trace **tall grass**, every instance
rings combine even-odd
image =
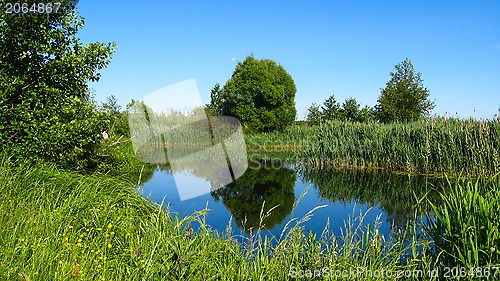
[[[261,134],[247,137],[247,142],[250,149],[254,151],[270,149],[285,150],[289,147],[296,150],[289,152],[304,165],[309,165],[327,167],[365,167],[423,173],[462,173],[481,175],[492,175],[500,170],[500,123],[496,121],[484,121],[434,118],[405,124],[399,123],[388,124],[372,123],[359,123],[332,121],[315,126],[294,126],[281,133]]]
[[[204,222],[205,209],[183,219],[173,216],[161,206],[156,205],[142,197],[133,189],[131,183],[101,174],[83,175],[58,169],[51,164],[13,166],[7,159],[1,157],[0,166],[0,279],[5,280],[285,280],[308,277],[329,280],[339,280],[334,273],[344,270],[355,272],[347,278],[354,280],[379,280],[368,273],[356,273],[361,270],[383,270],[390,271],[419,268],[421,254],[413,252],[415,256],[402,263],[400,257],[413,248],[422,248],[416,238],[409,245],[405,237],[395,238],[383,237],[378,231],[378,223],[365,226],[363,214],[347,222],[342,237],[334,237],[327,226],[320,238],[312,233],[307,233],[302,224],[313,215],[314,209],[303,218],[290,221],[281,238],[268,239],[258,234],[244,244],[239,244],[230,233],[212,232]],[[198,230],[193,231],[193,225],[200,226]]]
[[[453,187],[448,191],[441,194],[442,202],[439,206],[432,205],[434,214],[424,228],[430,240],[434,241],[434,251],[435,263],[448,268],[456,267],[468,269],[490,268],[492,275],[500,276],[500,272],[494,272],[492,268],[500,266],[500,235],[499,231],[500,225],[500,178],[494,177],[487,181],[465,182]]]

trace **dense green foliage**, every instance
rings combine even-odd
[[[415,72],[413,64],[408,58],[395,66],[397,72],[391,72],[391,78],[387,83],[385,88],[381,90],[381,94],[378,99],[378,103],[375,107],[379,121],[386,123],[395,121],[400,122],[406,122],[415,121],[430,114],[435,105],[429,98],[429,90],[423,86],[423,81],[419,72]]]
[[[76,36],[79,29],[83,27],[83,19],[76,14],[68,1],[56,13],[44,14],[30,13],[22,15],[8,14],[4,9],[0,10],[0,147],[15,156],[26,158],[42,158],[56,161],[62,165],[77,167],[89,166],[96,154],[102,132],[107,128],[109,121],[106,115],[98,110],[92,102],[87,82],[99,80],[98,71],[107,65],[115,47],[110,44],[96,43],[82,44]]]
[[[362,122],[375,121],[375,114],[372,108],[366,106],[360,109],[360,104],[355,100],[357,99],[351,97],[347,99],[341,104],[336,100],[335,95],[333,95],[326,99],[321,107],[318,104],[314,103],[308,108],[306,119],[309,124],[315,125],[321,123],[319,122],[334,120],[357,122]]]
[[[296,87],[292,78],[281,65],[270,59],[256,59],[252,56],[248,56],[244,61],[238,63],[231,77],[222,88],[217,84],[213,89],[211,95],[211,103],[207,106],[210,113],[214,112],[219,115],[232,116],[238,118],[241,122],[246,132],[269,132],[278,129],[282,129],[294,122],[296,115],[295,101]]]
[[[284,150],[290,150],[290,157],[306,165],[329,167],[366,167],[422,173],[438,173],[442,172],[476,174],[493,174],[500,171],[500,123],[496,121],[481,121],[437,118],[435,119],[425,119],[409,123],[394,123],[390,124],[370,123],[359,123],[332,121],[316,126],[293,126],[286,129],[283,133],[259,134],[247,137],[247,143],[250,149],[257,153],[265,149]]]

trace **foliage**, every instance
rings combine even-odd
[[[430,218],[425,230],[430,240],[434,242],[434,259],[442,268],[453,267],[472,269],[478,268],[491,270],[490,275],[494,277],[495,271],[491,268],[500,266],[500,219],[498,215],[500,211],[500,182],[498,176],[485,181],[465,182],[458,185],[450,185],[450,190],[441,194],[442,204],[435,205],[431,203],[435,215]]]
[[[378,99],[378,103],[375,107],[379,120],[384,123],[393,122],[406,122],[415,121],[425,116],[428,116],[435,106],[434,102],[429,100],[429,90],[423,86],[423,82],[420,72],[415,72],[413,64],[408,58],[395,66],[397,72],[391,72],[391,78],[387,83],[385,88],[381,90],[381,94]]]
[[[248,56],[244,61],[239,62],[231,77],[221,89],[218,84],[212,89],[211,98],[211,103],[207,107],[213,111],[220,115],[232,116],[238,118],[247,132],[269,132],[278,129],[282,129],[294,122],[296,114],[295,103],[296,86],[292,78],[281,65],[270,59],[256,59],[252,56]]]
[[[334,95],[329,96],[324,102],[322,108],[321,106],[322,112],[322,119],[325,120],[337,120],[341,118],[341,113],[340,106],[336,99]]]
[[[322,118],[322,112],[319,105],[315,103],[313,103],[308,109],[306,120],[311,124],[316,125],[314,124],[319,124]]]
[[[56,161],[60,164],[79,168],[92,165],[101,138],[101,134],[108,124],[105,114],[99,112],[92,101],[87,82],[100,80],[98,70],[106,67],[114,50],[114,45],[99,43],[82,44],[76,35],[79,29],[83,27],[83,19],[77,15],[67,0],[57,13],[43,14],[31,13],[20,15],[7,13],[3,8],[0,13],[0,147],[17,157],[30,158],[43,158]],[[35,1],[27,1],[30,5]]]
[[[347,121],[353,121],[351,122],[359,121],[360,119],[360,108],[359,110],[360,105],[357,102],[355,98],[349,97],[351,98],[346,99],[342,106],[341,113],[342,111],[342,118]]]
[[[118,137],[123,136],[129,138],[130,136],[130,131],[128,123],[128,110],[122,110],[122,108],[118,103],[117,99],[114,95],[110,95],[112,96],[107,97],[107,101],[102,104],[100,110],[106,114],[107,118],[110,122],[106,131],[108,133],[111,135],[114,135]]]
[[[316,125],[323,121],[337,120],[355,122],[366,122],[375,121],[374,111],[368,106],[366,106],[360,109],[360,104],[355,100],[357,99],[351,97],[347,99],[341,104],[337,101],[333,94],[324,101],[323,105],[320,106],[314,103],[308,108],[306,119],[310,125]]]

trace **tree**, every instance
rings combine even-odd
[[[102,132],[109,123],[104,113],[99,111],[92,101],[87,81],[98,81],[100,76],[98,71],[107,66],[116,46],[112,44],[94,43],[83,45],[76,35],[79,29],[83,27],[83,19],[76,14],[70,1],[58,1],[64,3],[57,12],[47,13],[8,14],[5,9],[0,9],[0,144],[2,150],[12,155],[33,158],[44,158],[75,167],[80,167],[91,164],[89,159],[96,155]],[[25,1],[30,6],[37,1]]]
[[[376,120],[376,113],[374,109],[368,106],[364,106],[359,112],[358,119],[358,121],[362,123],[367,122],[375,122]]]
[[[391,78],[387,83],[385,88],[381,90],[381,94],[378,99],[376,110],[379,121],[384,122],[394,122],[392,121],[405,122],[414,121],[429,115],[435,106],[434,102],[429,99],[429,90],[423,86],[423,82],[420,72],[415,72],[413,65],[409,59],[406,59],[395,66],[397,72],[391,72]]]
[[[210,116],[223,115],[223,112],[225,112],[224,104],[222,98],[223,98],[222,94],[222,90],[219,83],[216,83],[214,87],[212,88],[210,98],[211,96],[211,100],[210,103],[205,106],[205,110],[208,116],[209,115]]]
[[[337,120],[341,119],[340,105],[337,101],[334,95],[332,95],[328,98],[327,98],[323,104],[322,109],[322,119],[325,120]]]
[[[242,62],[238,63],[231,77],[221,89],[216,85],[212,90],[210,107],[216,112],[221,115],[233,116],[239,119],[244,127],[245,131],[256,132],[267,132],[286,127],[294,122],[296,114],[295,101],[296,87],[292,78],[281,65],[270,59],[255,59],[253,55],[248,57]]]
[[[319,105],[315,103],[313,103],[308,109],[306,120],[311,124],[319,124],[322,118],[322,112]]]
[[[356,122],[360,121],[359,118],[359,109],[360,105],[357,102],[355,98],[349,97],[351,98],[346,99],[342,105],[342,107],[341,111],[343,119],[347,121]]]

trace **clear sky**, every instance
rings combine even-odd
[[[500,106],[500,0],[478,1],[402,1],[307,1],[303,0],[271,1],[152,1],[81,0],[77,6],[86,23],[79,35],[83,42],[117,42],[118,48],[108,68],[102,71],[101,82],[91,84],[98,101],[104,101],[107,96],[114,94],[122,105],[169,85],[192,78],[196,79],[204,104],[209,102],[210,89],[217,83],[224,84],[230,77],[238,61],[253,53],[256,58],[270,58],[281,64],[292,76],[297,86],[296,105],[299,119],[303,119],[311,102],[321,103],[333,93],[340,102],[352,96],[362,105],[373,106],[396,64],[408,57],[419,72],[437,105],[433,112],[442,115],[447,112],[463,117],[492,118]]]

